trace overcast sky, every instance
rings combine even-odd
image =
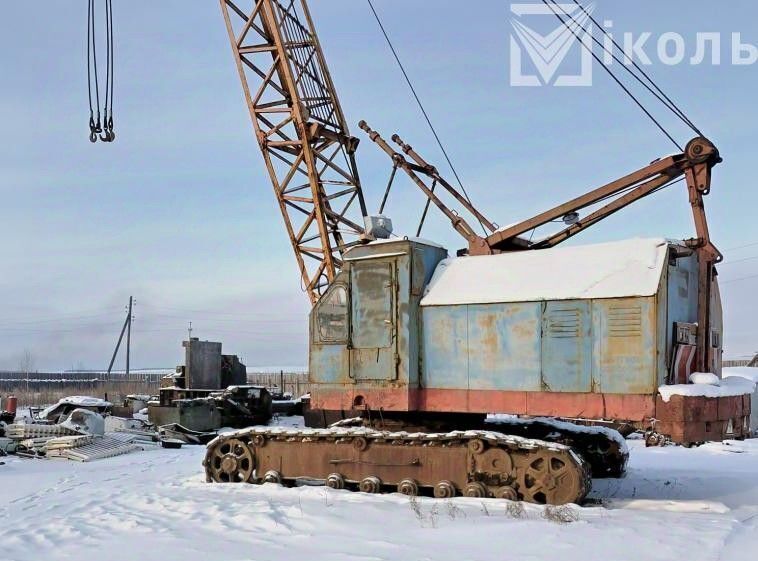
[[[0,368],[16,368],[25,349],[31,350],[37,368],[106,367],[131,294],[136,298],[132,364],[136,367],[170,367],[182,361],[181,341],[191,320],[196,336],[223,341],[225,352],[237,353],[249,365],[306,365],[308,306],[254,136],[216,0],[114,1],[116,46],[116,143],[91,145],[87,139],[86,2],[69,0],[7,3],[0,38],[0,123],[0,234],[3,256],[0,267]],[[474,202],[499,224],[512,223],[625,174],[676,150],[597,66],[591,87],[514,87],[509,84],[510,3],[498,1],[373,0]],[[647,71],[718,146],[725,161],[714,170],[712,194],[706,199],[713,240],[727,255],[721,273],[727,357],[758,351],[758,271],[758,189],[755,184],[758,65],[731,65],[730,34],[740,31],[743,41],[758,45],[758,4],[751,1],[674,0],[625,3],[599,0],[594,11],[599,20],[613,20],[613,32],[653,33],[646,50],[653,60]],[[311,8],[352,133],[362,137],[356,122],[363,118],[387,137],[396,131],[448,173],[364,0],[312,0]],[[571,242],[583,243],[639,236],[690,237],[694,232],[685,189],[679,184],[627,209]],[[656,55],[655,38],[666,32],[678,32],[686,39],[687,59],[695,53],[697,31],[722,34],[722,64],[679,65],[663,65]],[[368,207],[376,209],[389,173],[387,158],[364,138],[358,153]],[[414,232],[424,200],[407,181],[399,182],[387,208],[400,234]],[[454,250],[464,244],[436,212],[423,233]],[[694,135],[667,112],[656,112],[682,144]],[[546,33],[557,21],[533,24]],[[567,54],[567,73],[579,46]]]

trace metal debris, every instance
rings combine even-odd
[[[135,443],[130,439],[117,438],[112,435],[106,436],[98,436],[84,437],[80,440],[75,438],[62,446],[64,447],[57,447],[52,450],[48,450],[48,457],[58,457],[76,461],[86,462],[125,454],[138,450],[144,449]]]
[[[62,436],[75,435],[77,433],[71,429],[60,425],[51,425],[24,423],[7,425],[6,432],[7,437],[16,440],[21,440],[39,438],[52,438]]]

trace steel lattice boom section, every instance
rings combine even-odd
[[[302,0],[256,0],[250,8],[242,9],[239,1],[219,0],[253,125],[296,256],[304,287],[314,304],[342,266],[341,255],[347,248],[360,242],[364,235],[363,219],[366,209],[354,157],[358,141],[350,135],[306,5]]]

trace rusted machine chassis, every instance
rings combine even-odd
[[[332,424],[336,425],[352,420],[354,424],[359,418],[361,426],[380,431],[441,432],[464,430],[494,431],[512,436],[566,446],[573,449],[587,462],[593,478],[618,478],[624,475],[629,455],[627,447],[621,442],[622,438],[614,429],[608,428],[591,431],[584,431],[567,423],[546,418],[524,419],[518,418],[487,420],[486,415],[471,414],[415,412],[398,413],[394,412],[373,412],[367,409],[346,411],[316,410],[306,408],[304,412],[306,427],[325,428]]]
[[[363,428],[352,429],[338,428],[327,429],[283,430],[260,428],[223,435],[211,442],[204,463],[207,480],[217,482],[279,483],[292,486],[300,479],[321,480],[330,488],[356,490],[368,493],[397,492],[410,496],[430,494],[437,498],[447,498],[462,494],[469,497],[491,497],[545,504],[581,503],[591,488],[590,469],[569,447],[535,441],[488,431],[459,431],[448,433],[417,433],[376,431]]]

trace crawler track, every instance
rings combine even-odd
[[[549,418],[534,418],[530,419],[512,418],[502,418],[495,420],[489,420],[484,424],[486,428],[511,435],[542,440],[546,442],[557,443],[570,447],[582,456],[590,465],[593,478],[619,478],[624,475],[629,456],[625,440],[618,431],[610,428],[593,426],[585,426]]]
[[[398,492],[408,495],[431,494],[439,499],[459,495],[473,497],[492,497],[546,504],[581,503],[591,488],[591,468],[567,446],[482,430],[441,433],[415,433],[378,431],[366,428],[290,429],[260,427],[224,434],[209,442],[204,464],[208,482],[251,483],[275,482],[293,486],[298,479],[319,480],[331,488],[358,490],[371,493]]]

